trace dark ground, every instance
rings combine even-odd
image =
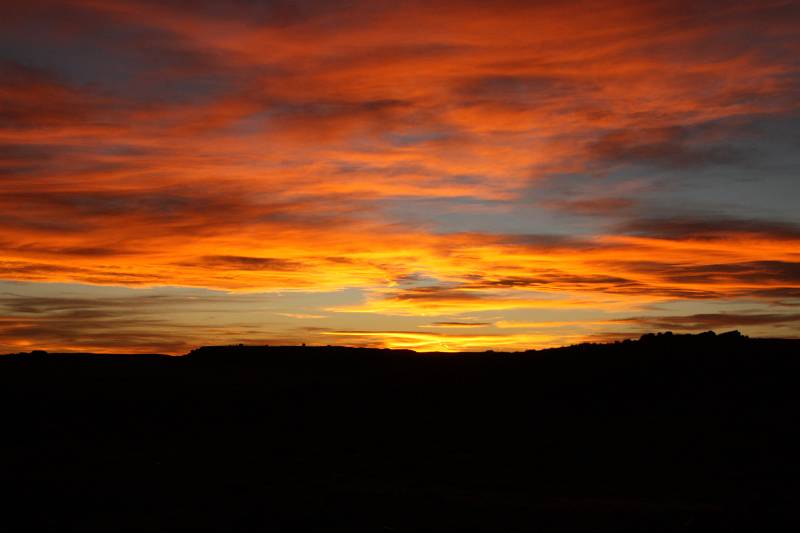
[[[512,354],[419,355],[412,352],[321,347],[237,347],[202,349],[182,358],[159,356],[24,355],[0,357],[0,395],[3,433],[0,477],[11,494],[0,499],[2,530],[137,532],[166,531],[284,531],[413,532],[423,531],[660,532],[800,531],[800,386],[800,342],[705,335],[647,337],[641,341]]]

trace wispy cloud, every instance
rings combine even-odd
[[[622,319],[617,321],[630,323],[645,327],[672,330],[700,330],[759,325],[797,326],[800,322],[800,314],[728,313],[718,313],[714,314],[699,314],[684,316],[659,316],[637,317]]]

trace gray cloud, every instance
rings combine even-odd
[[[712,239],[727,238],[737,234],[749,234],[762,236],[775,239],[800,239],[800,226],[791,222],[723,217],[679,216],[674,217],[652,218],[639,218],[628,220],[617,228],[624,233],[647,237],[677,240],[692,239]]]
[[[687,169],[717,165],[743,164],[753,157],[752,151],[748,151],[733,143],[709,142],[701,129],[675,126],[656,128],[640,128],[621,130],[609,133],[588,144],[587,150],[592,160],[603,163],[622,164],[636,164],[669,169]]]
[[[635,317],[620,319],[616,322],[634,324],[650,328],[673,330],[702,330],[720,328],[729,328],[746,326],[773,325],[783,326],[800,323],[800,314],[787,314],[767,313],[763,314],[749,313],[738,314],[734,313],[718,313],[714,314],[698,314],[683,316],[667,316]]]
[[[184,266],[196,266],[207,268],[229,270],[275,271],[286,271],[301,270],[304,266],[299,262],[276,258],[255,257],[243,256],[231,256],[220,255],[216,256],[204,256],[193,262],[185,262],[180,264]]]

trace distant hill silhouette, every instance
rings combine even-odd
[[[646,334],[638,340],[512,353],[490,352],[451,354],[328,346],[226,346],[198,348],[185,356],[27,353],[0,357],[0,399],[3,405],[2,476],[15,495],[5,506],[24,517],[31,529],[46,531],[580,531],[627,532],[794,531],[800,526],[796,503],[800,494],[800,340],[752,339],[735,333],[709,334]]]

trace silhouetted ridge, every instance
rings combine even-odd
[[[0,400],[5,407],[0,472],[22,501],[5,509],[35,507],[24,514],[34,530],[122,531],[431,531],[663,532],[800,531],[796,503],[800,495],[800,386],[800,340],[752,339],[732,332],[724,334],[649,334],[635,340],[512,353],[492,352],[449,354],[327,346],[216,346],[199,348],[184,357],[59,354],[22,354],[0,357]]]

